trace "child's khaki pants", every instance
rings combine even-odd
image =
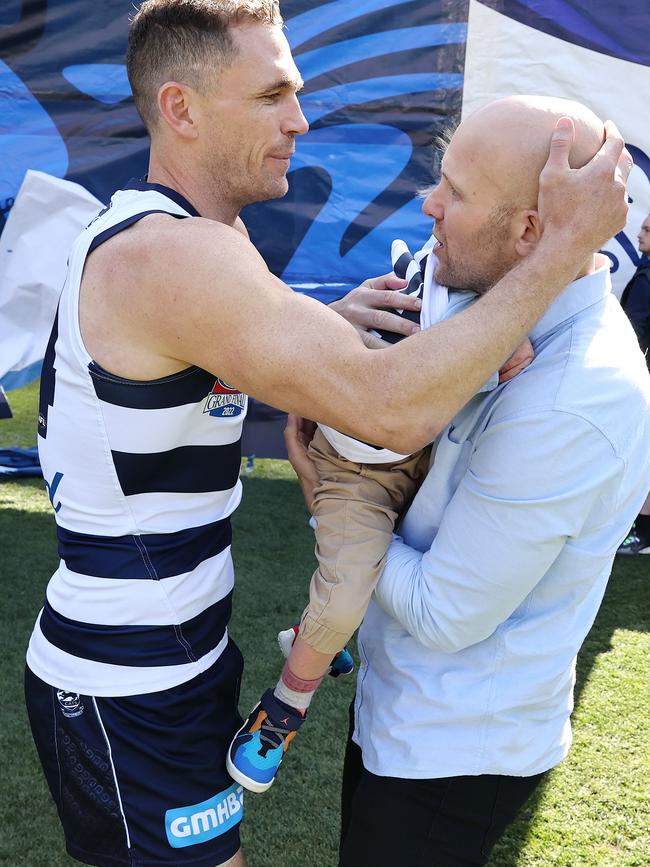
[[[397,518],[404,511],[428,470],[429,449],[424,449],[397,463],[385,464],[356,464],[340,456],[321,433],[318,429],[308,451],[320,474],[320,484],[316,491],[313,512],[317,522],[316,537],[316,554],[320,565],[311,578],[309,605],[301,618],[300,637],[316,651],[333,655],[340,651],[360,624],[384,565],[386,553]]]

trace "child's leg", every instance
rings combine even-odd
[[[310,447],[310,456],[317,466],[321,480],[314,502],[314,515],[317,521],[316,548],[319,566],[312,578],[309,605],[303,614],[300,631],[275,692],[276,696],[303,709],[307,707],[315,689],[331,664],[332,657],[343,648],[360,623],[384,564],[386,552],[397,517],[408,503],[428,466],[428,453],[420,452],[396,464],[355,464],[338,455],[318,430]]]
[[[266,692],[233,740],[228,755],[228,770],[235,780],[253,791],[263,791],[271,785],[288,745],[301,724],[312,697],[336,653],[342,649],[360,623],[382,568],[396,518],[413,494],[428,465],[427,455],[420,453],[394,465],[359,465],[341,458],[318,430],[309,451],[321,474],[321,483],[316,494],[315,507],[318,567],[314,574],[310,589],[310,603],[303,616],[299,634],[275,689]]]
[[[316,554],[319,565],[312,577],[310,588],[310,601],[301,619],[300,638],[313,649],[323,654],[334,654],[346,643],[360,624],[382,570],[396,520],[409,503],[428,468],[429,450],[423,450],[398,463],[388,464],[354,464],[338,455],[318,430],[310,447],[310,456],[317,466],[321,481],[316,493],[313,508],[316,521]]]

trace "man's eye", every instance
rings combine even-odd
[[[279,98],[281,94],[278,92],[270,94],[265,94],[263,98],[266,101],[271,103],[277,101]]]

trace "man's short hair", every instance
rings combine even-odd
[[[158,120],[157,97],[159,87],[167,81],[180,81],[203,91],[216,73],[234,61],[237,51],[229,28],[248,21],[276,24],[282,23],[278,0],[145,0],[132,18],[128,41],[126,65],[136,107],[147,129],[151,132]]]

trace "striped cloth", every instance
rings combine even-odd
[[[422,309],[418,312],[399,310],[390,310],[405,317],[424,328],[442,320],[449,313],[449,295],[447,289],[436,282],[435,275],[436,257],[430,253],[435,240],[432,236],[422,249],[412,254],[404,241],[397,239],[391,243],[391,259],[395,276],[408,280],[407,286],[401,292],[406,295],[417,297],[422,300]],[[319,425],[320,429],[328,441],[339,454],[352,462],[374,464],[396,462],[408,457],[377,445],[362,442],[324,425]],[[386,331],[373,331],[374,334],[381,337],[389,343],[395,344],[406,336]]]
[[[391,258],[394,276],[407,280],[407,286],[399,291],[403,294],[423,300],[426,269],[431,246],[431,242],[413,255],[404,240],[397,239],[391,243]],[[391,331],[379,330],[373,332],[388,343],[394,344],[400,341],[405,336]],[[397,313],[416,324],[421,325],[420,311],[397,310],[390,311]]]

